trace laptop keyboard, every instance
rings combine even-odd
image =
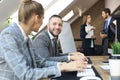
[[[77,77],[90,76],[95,76],[95,73],[93,69],[91,68],[87,68],[89,69],[85,69],[84,71],[78,71],[77,73]]]

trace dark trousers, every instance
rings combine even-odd
[[[87,56],[91,56],[95,55],[95,51],[94,48],[88,47],[89,48],[84,48],[84,55]]]
[[[109,39],[105,38],[102,43],[103,50],[103,54],[101,55],[108,55],[108,40]]]

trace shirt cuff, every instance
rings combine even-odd
[[[59,66],[61,63],[62,62],[58,62],[57,65],[58,70],[61,72]]]
[[[61,72],[59,66],[61,63],[62,62],[58,62],[57,65],[58,70],[60,75],[61,75]]]
[[[68,61],[70,61],[70,54],[68,54]]]

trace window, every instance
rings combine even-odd
[[[72,10],[67,14],[63,17],[64,22],[65,21],[68,21],[74,14],[73,10]]]
[[[41,30],[45,27],[48,22],[50,16],[54,14],[58,14],[62,12],[67,6],[71,4],[74,0],[34,0],[41,3],[45,9],[44,20],[43,19],[43,24],[40,28],[39,30]],[[12,22],[17,21],[17,17],[15,16],[17,16],[17,12],[16,12],[11,16],[9,17],[12,18]],[[71,14],[71,13],[70,12],[70,14]],[[34,33],[33,32],[33,34],[34,34]]]

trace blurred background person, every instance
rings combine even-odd
[[[84,51],[85,56],[88,56],[95,55],[95,53],[94,46],[95,46],[94,42],[94,38],[95,38],[94,34],[95,26],[94,28],[91,24],[91,19],[92,21],[91,15],[87,14],[89,15],[84,15],[83,18],[83,25],[82,23],[80,30],[81,28],[80,33],[80,38],[84,39],[83,40],[82,43],[82,47]]]
[[[106,8],[102,10],[102,16],[105,21],[104,24],[103,29],[100,33],[100,37],[102,38],[102,43],[103,51],[103,55],[108,55],[108,48],[111,48],[110,44],[111,46],[111,42],[112,44],[115,40],[115,25],[114,21],[117,21],[111,16],[111,12],[109,8]]]

